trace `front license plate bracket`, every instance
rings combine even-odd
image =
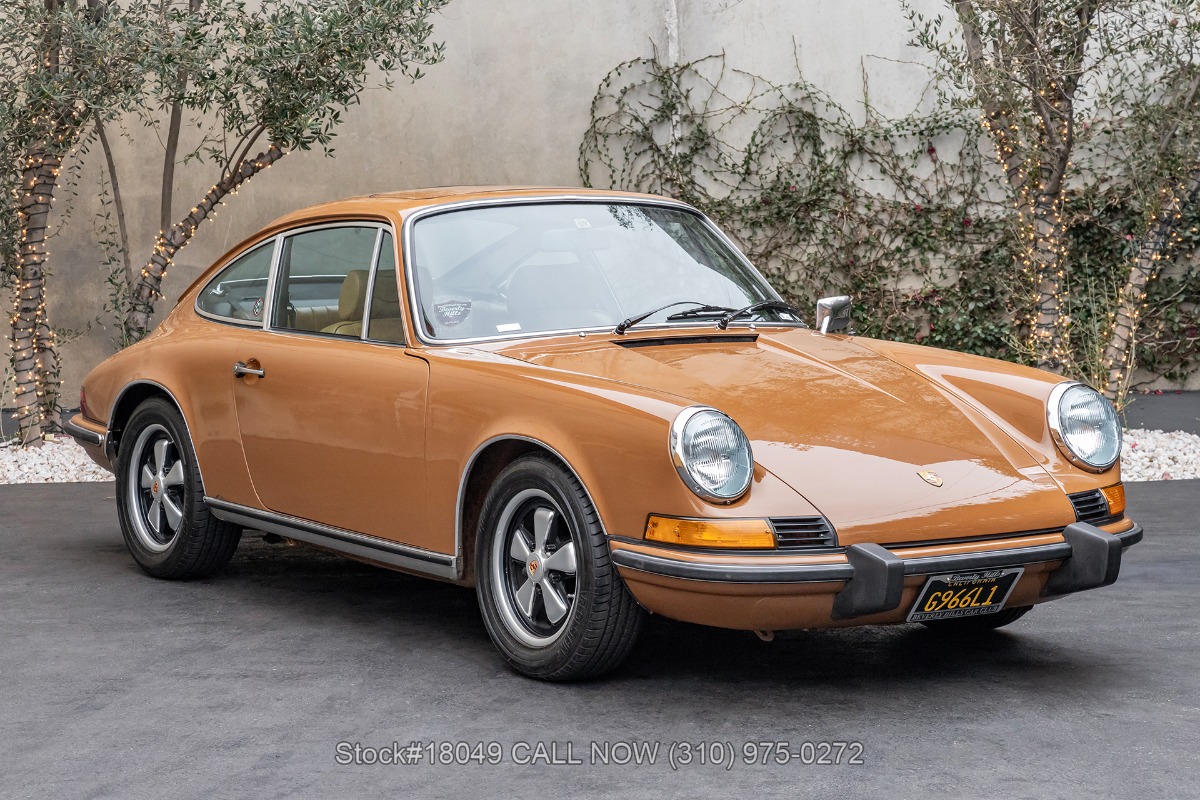
[[[1023,566],[993,569],[971,570],[933,575],[928,577],[907,617],[907,622],[921,622],[945,619],[955,619],[996,613],[1003,609],[1008,599],[1024,571]]]

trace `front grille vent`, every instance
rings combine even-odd
[[[1099,490],[1088,491],[1069,495],[1069,498],[1073,504],[1078,521],[1087,522],[1093,522],[1110,517],[1109,507],[1103,493]]]
[[[837,546],[836,534],[832,526],[823,516],[771,518],[770,522],[775,534],[778,548],[785,549],[832,547]]]

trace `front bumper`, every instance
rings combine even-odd
[[[778,553],[746,558],[706,558],[693,552],[614,541],[611,555],[637,599],[652,610],[674,618],[725,627],[777,629],[902,621],[927,575],[1020,566],[1027,568],[1008,606],[1026,605],[1109,584],[1118,577],[1123,550],[1141,540],[1144,531],[1137,525],[1115,533],[1084,523],[1073,523],[1060,533],[1027,536],[958,547],[920,547],[887,549],[877,544],[855,544],[838,553],[797,556]]]

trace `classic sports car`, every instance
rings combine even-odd
[[[822,299],[811,329],[718,229],[689,205],[656,196],[580,190],[442,188],[349,199],[290,214],[236,246],[194,284],[152,336],[106,360],[88,376],[69,432],[116,475],[119,519],[131,556],[151,576],[178,579],[207,575],[226,565],[247,527],[384,566],[475,588],[488,632],[507,663],[525,674],[553,681],[594,676],[614,668],[630,652],[646,611],[689,622],[753,631],[914,622],[957,632],[1008,625],[1038,603],[1115,581],[1124,549],[1143,535],[1127,517],[1119,469],[1121,430],[1111,405],[1089,387],[1022,366],[929,348],[857,337],[849,332],[849,299]]]

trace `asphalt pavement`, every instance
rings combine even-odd
[[[1200,796],[1200,611],[1200,480],[1128,485],[1131,512],[1147,529],[1146,541],[1127,552],[1119,583],[1042,606],[1006,630],[977,641],[946,641],[917,626],[787,633],[766,644],[754,636],[653,619],[626,667],[606,680],[579,685],[548,685],[520,677],[503,668],[485,633],[472,592],[247,535],[231,566],[216,578],[183,584],[155,580],[139,572],[125,551],[116,521],[112,484],[0,487],[0,798],[92,798],[637,797],[1127,798]],[[338,757],[370,761],[374,747],[413,758],[412,742],[420,744],[421,764],[341,764]],[[841,751],[841,764],[805,763],[835,756],[822,742],[861,743],[861,764],[849,764],[859,745]],[[436,761],[500,758],[501,763],[431,764],[429,742]],[[786,741],[787,756],[764,744]]]
[[[1123,412],[1127,428],[1154,429],[1168,431],[1182,431],[1200,435],[1200,391],[1165,391],[1159,394],[1132,394]]]

